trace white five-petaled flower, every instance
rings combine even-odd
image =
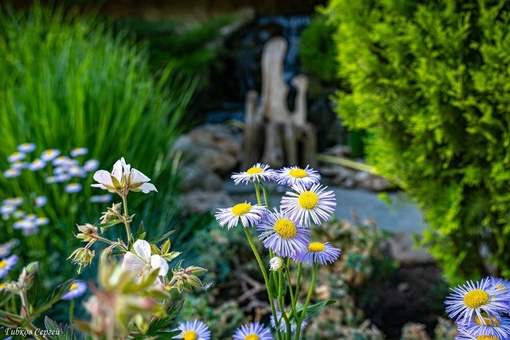
[[[92,184],[93,187],[98,187],[123,196],[127,195],[129,191],[148,193],[151,191],[157,191],[156,187],[153,184],[149,183],[150,179],[138,170],[133,168],[125,162],[123,157],[114,164],[112,172],[101,170],[96,171],[93,177],[99,184]]]
[[[152,255],[151,248],[149,242],[139,239],[133,245],[134,252],[127,252],[124,256],[122,266],[123,269],[137,274],[136,281],[139,282],[142,277],[148,275],[153,270],[159,269],[158,276],[165,276],[169,269],[168,263],[159,255]]]

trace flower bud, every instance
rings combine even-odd
[[[77,225],[78,230],[81,232],[76,235],[76,238],[80,239],[85,242],[94,242],[99,238],[98,231],[97,227],[94,226],[90,224],[86,223],[85,225]]]
[[[185,269],[186,274],[187,273],[189,273],[193,275],[201,275],[208,271],[207,269],[201,267],[191,266]]]
[[[282,267],[283,266],[283,262],[282,258],[276,256],[270,259],[270,270],[273,271],[279,271]]]

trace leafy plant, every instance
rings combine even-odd
[[[385,177],[396,179],[423,210],[430,227],[424,233],[423,242],[438,261],[451,283],[461,282],[466,278],[476,278],[488,272],[486,264],[490,263],[496,275],[510,277],[510,255],[507,251],[510,221],[509,206],[510,161],[507,150],[510,140],[508,95],[509,77],[507,66],[510,55],[510,6],[506,1],[431,1],[427,2],[366,0],[358,1],[333,0],[322,11],[336,30],[335,37],[339,74],[349,86],[350,92],[338,91],[336,100],[339,114],[350,129],[366,129],[370,135],[366,149],[368,161]]]
[[[107,169],[115,155],[123,155],[140,163],[140,169],[150,177],[164,194],[152,197],[143,203],[136,197],[132,203],[132,210],[139,218],[153,222],[148,234],[152,237],[167,231],[175,213],[175,164],[169,150],[173,139],[179,131],[181,119],[197,83],[176,74],[176,64],[169,63],[154,76],[149,67],[147,47],[138,44],[124,31],[114,33],[112,27],[95,17],[64,11],[61,7],[47,8],[37,5],[26,11],[7,11],[0,13],[0,52],[3,56],[0,61],[0,132],[2,139],[0,150],[0,169],[7,172],[13,165],[8,159],[21,143],[32,142],[36,148],[33,153],[36,157],[46,149],[55,149],[67,156],[76,146],[88,149],[88,157],[98,160]],[[52,220],[43,232],[34,236],[24,237],[6,221],[0,221],[3,230],[11,230],[1,235],[0,240],[13,233],[21,241],[20,249],[31,249],[30,244],[36,240],[46,247],[47,252],[38,255],[25,251],[19,253],[25,262],[40,261],[40,266],[54,275],[46,275],[46,286],[53,286],[64,277],[69,278],[72,268],[63,264],[57,264],[57,260],[68,256],[76,243],[69,234],[75,224],[90,219],[98,213],[99,207],[84,203],[84,197],[91,197],[91,176],[82,179],[82,194],[73,196],[77,201],[70,204],[70,195],[65,193],[62,187],[47,183],[39,172],[26,170],[21,177],[0,176],[0,194],[3,198],[44,194],[48,201],[41,211]]]

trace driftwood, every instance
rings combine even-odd
[[[246,98],[245,115],[244,156],[241,168],[246,169],[260,161],[276,168],[284,166],[304,166],[309,165],[316,168],[316,134],[314,126],[307,122],[307,110],[306,93],[308,86],[308,78],[304,75],[298,75],[291,79],[291,85],[296,88],[295,109],[292,113],[287,106],[287,99],[289,88],[283,77],[283,66],[287,45],[286,40],[282,37],[274,37],[266,43],[263,50],[261,63],[262,75],[262,87],[259,101],[257,91],[249,91]]]

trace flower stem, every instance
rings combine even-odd
[[[74,298],[70,300],[69,315],[69,325],[72,325],[73,321],[74,311],[75,304],[75,300]]]
[[[309,289],[305,303],[303,309],[299,318],[297,321],[297,327],[295,340],[299,340],[300,335],[300,331],[301,325],[305,318],[307,309],[311,299],[314,289],[315,286],[318,269],[318,263],[314,263],[313,268],[312,277]]]
[[[127,244],[129,248],[129,246],[131,242],[131,235],[130,226],[128,220],[128,212],[127,199],[127,195],[123,195],[122,198],[123,202],[124,218],[124,224],[126,229],[127,237]]]
[[[262,273],[266,287],[272,312],[275,319],[275,323],[277,327],[277,334],[279,334],[278,326],[279,322],[276,317],[276,309],[274,304],[272,292],[270,288],[268,276],[263,263],[257,250],[252,238],[249,228],[243,227],[245,233],[248,241],[256,259]]]
[[[262,205],[260,193],[259,184],[258,182],[254,182],[255,190],[257,201],[258,204],[261,205]]]

